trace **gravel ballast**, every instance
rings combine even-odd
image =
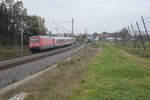
[[[51,65],[55,64],[71,56],[71,55],[76,53],[85,47],[85,45],[83,45],[79,47],[72,50],[63,52],[59,54],[56,54],[56,55],[45,58],[32,62],[22,65],[7,69],[3,70],[0,71],[0,89],[6,86],[7,86],[12,83],[20,80],[30,75],[40,71],[43,69],[44,69],[50,66]]]

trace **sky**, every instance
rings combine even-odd
[[[144,16],[147,21],[150,15],[150,0],[23,0],[24,4],[24,7],[28,9],[28,13],[31,15],[38,15],[46,19],[46,27],[54,33],[56,33],[56,29],[57,25],[51,22],[53,21],[59,25],[58,30],[61,33],[68,31],[71,31],[71,21],[73,17],[74,19],[74,32],[75,34],[84,33],[86,26],[87,31],[91,34],[95,32],[96,32],[100,33],[105,31],[110,32],[115,32],[128,25],[130,25],[130,23],[134,23],[137,21],[141,22],[140,21],[140,16]]]

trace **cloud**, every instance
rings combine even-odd
[[[36,14],[41,16],[45,18],[47,22],[47,26],[50,30],[54,31],[55,30],[50,27],[57,27],[51,23],[51,20],[60,21],[70,21],[72,17],[73,18],[75,19],[75,32],[78,33],[82,32],[83,34],[84,28],[84,27],[88,27],[87,28],[90,33],[97,32],[108,31],[112,32],[117,31],[123,27],[123,26],[127,25],[131,22],[136,22],[134,21],[138,20],[141,15],[145,16],[149,16],[150,6],[150,1],[148,0],[23,0],[26,8],[28,8],[30,14]],[[71,29],[71,25],[69,24],[68,24],[58,23],[69,29]],[[64,31],[61,28],[60,31]]]

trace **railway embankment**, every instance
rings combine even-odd
[[[73,51],[71,48],[73,47],[63,48],[56,51],[60,51],[58,52],[53,52],[55,51],[50,52],[46,52],[46,54],[48,53],[52,54],[51,53],[54,55],[51,55],[44,57],[40,59],[32,60],[34,61],[23,64],[11,67],[6,69],[0,70],[0,88],[2,91],[2,88],[7,86],[8,85],[21,80],[29,76],[38,72],[47,68],[51,65],[55,64],[73,55],[81,51],[85,46],[84,44],[82,45],[75,45]],[[45,55],[45,53],[41,54],[40,53],[40,57],[42,55]],[[39,58],[37,55],[36,56]]]
[[[16,58],[21,56],[20,46],[0,46],[0,61],[2,61],[10,59]],[[24,47],[24,55],[23,56],[31,55],[31,51],[30,53],[28,46],[26,44]]]
[[[18,87],[9,91],[3,96],[7,98],[8,98],[14,95],[15,94],[19,93],[20,91],[24,91],[24,90],[25,88],[28,92],[28,89],[32,91],[32,89],[35,89],[36,87],[40,89],[40,90],[42,94],[41,88],[42,90],[42,87],[46,86],[45,89],[51,87],[47,87],[48,84],[53,84],[52,88],[53,87],[57,86],[58,83],[64,85],[63,84],[64,81],[69,82],[69,80],[73,82],[75,81],[73,81],[75,78],[75,80],[79,78],[84,70],[86,68],[84,63],[86,63],[86,65],[88,65],[96,54],[98,50],[97,50],[98,48],[91,48],[91,46],[86,49],[82,51],[76,55],[72,58],[70,58],[64,61],[59,62],[56,66],[56,69],[55,66],[49,66],[50,70],[45,70],[47,71],[42,74],[40,74],[36,77],[31,78],[33,79],[28,79],[28,82],[25,82],[25,84],[22,84]],[[37,85],[33,83],[36,82],[37,84]],[[79,65],[82,63],[83,63],[83,65]],[[35,92],[35,91],[31,93],[31,94]],[[50,68],[53,67],[52,69]],[[74,79],[73,78],[71,77],[74,77]],[[2,94],[1,96],[3,97]],[[77,78],[76,76],[77,74]],[[22,92],[24,93],[26,92]],[[4,97],[3,99],[5,99]],[[90,58],[92,59],[89,59]],[[59,82],[60,80],[60,83]]]
[[[142,58],[136,55],[129,54],[129,53],[121,49],[116,48],[113,43],[98,43],[95,45],[91,45],[77,56],[69,60],[58,63],[56,67],[52,70],[46,72],[40,76],[33,79],[20,87],[5,94],[3,99],[12,97],[17,94],[22,92],[27,94],[25,100],[106,100],[149,100],[150,98],[149,94],[150,94],[150,76],[149,72],[150,70],[149,66],[150,64],[149,59]]]

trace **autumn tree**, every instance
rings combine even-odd
[[[28,9],[24,8],[23,3],[22,1],[16,1],[16,2],[13,0],[5,0],[0,3],[0,44],[7,45],[12,45],[16,44],[16,45],[20,44],[20,37],[21,29],[22,29],[24,36],[24,40],[26,45],[28,42],[29,36],[36,35],[46,35],[47,31],[46,27],[45,26],[45,21],[44,19],[40,17],[35,15],[33,16],[28,15],[27,10]]]

